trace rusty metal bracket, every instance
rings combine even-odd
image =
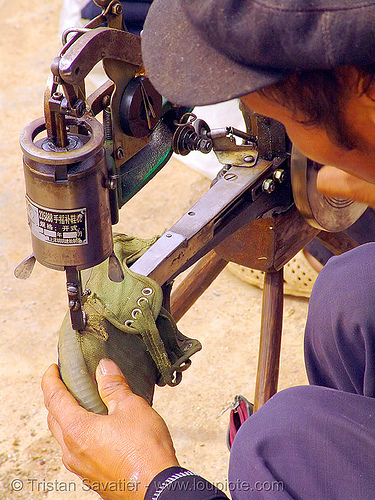
[[[252,191],[255,186],[260,185],[277,167],[271,162],[261,160],[251,169],[235,166],[215,183],[211,188],[187,213],[159,238],[153,246],[139,259],[132,266],[132,271],[151,277],[161,284],[169,281],[193,264],[209,251],[240,228],[270,211],[284,212],[294,203],[289,189],[278,188],[271,194],[264,192],[253,201]]]
[[[76,42],[69,47],[60,58],[59,65],[59,74],[63,81],[72,85],[80,83],[97,63],[102,60],[109,59],[119,61],[133,66],[133,74],[140,70],[142,66],[141,48],[140,37],[127,32],[110,28],[95,28],[81,35]]]
[[[215,129],[210,132],[210,136],[213,141],[213,149],[220,163],[227,165],[233,165],[245,167],[252,167],[256,164],[258,157],[258,152],[255,148],[255,145],[251,142],[248,144],[237,144],[234,136],[236,135],[247,141],[251,141],[251,137],[244,133],[237,130],[232,127],[227,127],[222,129]]]

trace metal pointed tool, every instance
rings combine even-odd
[[[82,309],[82,300],[83,296],[82,289],[81,274],[79,270],[75,267],[71,266],[65,268],[66,272],[67,286],[67,291],[69,302],[69,306],[72,328],[77,331],[80,331],[84,329],[86,322],[85,314]]]
[[[124,276],[123,271],[120,263],[118,259],[114,253],[112,253],[109,258],[108,267],[108,276],[111,281],[116,282],[122,282],[124,278]]]
[[[14,271],[14,276],[19,279],[25,280],[29,278],[34,268],[36,261],[34,254],[31,254],[18,265]]]

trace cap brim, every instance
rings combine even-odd
[[[255,91],[272,84],[285,77],[288,73],[264,70],[243,65],[220,53],[203,38],[182,9],[179,0],[154,0],[147,16],[142,34],[142,56],[147,75],[158,92],[171,102],[176,104],[190,106],[212,104],[229,100]]]

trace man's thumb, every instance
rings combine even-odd
[[[113,411],[119,402],[125,399],[131,391],[125,378],[119,367],[112,360],[106,359],[102,359],[99,364],[96,371],[96,377],[100,396],[107,407],[110,414]]]

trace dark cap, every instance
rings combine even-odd
[[[375,63],[375,2],[363,0],[154,0],[145,23],[142,38],[143,59],[147,74],[158,91],[173,103],[187,105],[200,105],[217,103],[252,92],[276,82],[296,70],[330,69],[343,65],[365,65]]]

